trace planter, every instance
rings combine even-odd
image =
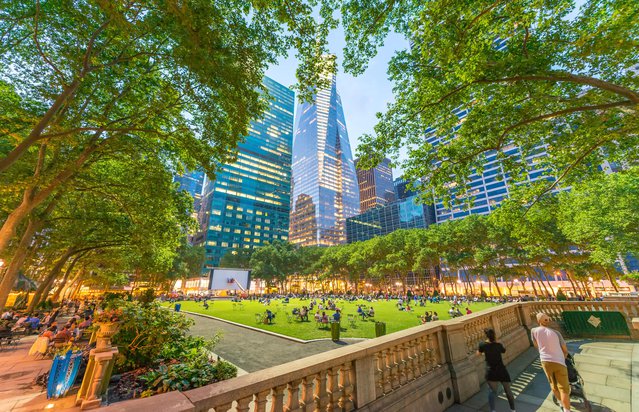
[[[115,322],[96,322],[95,325],[97,325],[99,328],[96,333],[96,352],[103,352],[111,350],[111,340],[114,335],[118,332],[119,328],[119,323]]]
[[[386,323],[384,322],[379,322],[379,321],[375,323],[375,329],[376,337],[384,336],[386,333]]]
[[[331,337],[333,341],[339,341],[340,339],[340,323],[338,322],[334,322],[330,324],[331,330]]]

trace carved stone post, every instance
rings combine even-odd
[[[460,321],[448,323],[444,325],[444,342],[446,357],[450,368],[452,379],[455,402],[462,403],[477,393],[480,389],[479,379],[475,365],[468,357],[464,333],[464,324]]]

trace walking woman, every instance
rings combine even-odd
[[[487,329],[484,331],[488,341],[480,343],[478,349],[478,355],[484,354],[486,365],[486,373],[485,377],[489,388],[488,398],[491,412],[495,412],[495,399],[497,395],[498,384],[501,383],[505,392],[512,412],[515,412],[515,408],[514,397],[510,387],[511,383],[511,379],[502,359],[502,355],[506,350],[502,344],[496,341],[496,335],[494,329]]]

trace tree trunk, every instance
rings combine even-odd
[[[18,276],[20,268],[21,268],[30,252],[29,246],[35,233],[39,230],[44,220],[29,219],[28,224],[23,234],[19,244],[0,283],[0,308],[5,306],[9,294]]]
[[[608,279],[613,287],[615,291],[615,292],[619,292],[618,286],[616,281],[617,280],[612,277],[608,268],[604,267],[604,271]]]
[[[69,248],[58,260],[50,272],[43,281],[38,288],[34,296],[27,309],[27,311],[32,311],[42,298],[44,297],[46,301],[46,295],[43,295],[44,291],[48,289],[63,268],[65,264],[75,251],[73,248]]]
[[[70,282],[68,282],[64,289],[61,293],[59,297],[59,302],[62,302],[69,293],[75,288],[77,280],[78,282],[80,278],[84,273],[86,269],[82,268],[76,273],[76,274]]]
[[[75,299],[76,296],[80,290],[82,286],[83,282],[83,280],[80,280],[75,288],[69,297],[69,299]]]
[[[79,255],[75,257],[69,265],[62,280],[58,286],[52,297],[52,301],[57,301],[63,288],[64,288],[72,271],[78,260],[82,258],[85,254],[79,254]]]

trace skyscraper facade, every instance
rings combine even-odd
[[[178,190],[182,190],[186,191],[193,197],[194,201],[194,209],[195,213],[199,213],[202,191],[205,173],[202,171],[192,171],[185,170],[184,174],[174,176],[174,182],[178,182],[179,186]]]
[[[360,212],[362,213],[371,208],[385,205],[395,200],[395,194],[393,182],[392,170],[390,166],[390,159],[385,158],[378,166],[370,169],[362,169],[358,167],[359,159],[355,159],[355,164],[359,188],[360,202]]]
[[[553,180],[545,166],[543,160],[546,156],[546,151],[544,146],[537,147],[527,158],[522,158],[522,153],[519,147],[511,144],[504,147],[500,150],[506,157],[514,161],[525,162],[528,166],[528,172],[524,181],[514,181],[509,174],[505,172],[497,152],[493,150],[485,154],[482,173],[473,173],[468,184],[470,189],[466,197],[459,197],[455,196],[456,191],[454,183],[449,186],[454,201],[450,207],[445,206],[442,199],[434,199],[436,217],[438,224],[447,220],[458,219],[473,214],[487,214],[499,206],[504,199],[510,197],[510,192],[516,185],[530,183],[542,180]],[[434,147],[447,143],[451,136],[438,134],[434,129],[428,129],[426,133],[426,141]],[[455,113],[460,120],[459,124],[456,128],[462,127],[463,120],[467,115],[470,109],[459,109]]]
[[[383,206],[379,206],[365,211],[360,214],[347,219],[346,225],[347,231],[347,243],[367,240],[377,236],[385,235],[399,229],[426,228],[430,225],[435,223],[435,213],[432,205],[420,204],[416,202],[417,195],[413,195],[397,201],[391,202]]]
[[[393,182],[394,190],[396,199],[399,200],[405,199],[412,196],[416,195],[418,192],[409,188],[410,181],[406,180],[403,176],[396,178]]]
[[[317,92],[314,103],[301,102],[297,108],[293,146],[291,204],[290,242],[305,246],[329,246],[346,242],[345,222],[347,218],[359,213],[360,207],[358,184],[340,96],[337,91],[335,78],[333,75],[330,87]]]
[[[271,98],[268,108],[262,119],[251,121],[248,136],[238,147],[237,161],[231,164],[222,165],[214,180],[205,178],[203,190],[202,205],[199,215],[200,231],[196,243],[204,245],[206,250],[206,267],[216,267],[225,253],[238,248],[255,248],[269,242],[288,239],[290,203],[291,163],[291,150],[293,134],[294,91],[266,77],[263,82]]]

